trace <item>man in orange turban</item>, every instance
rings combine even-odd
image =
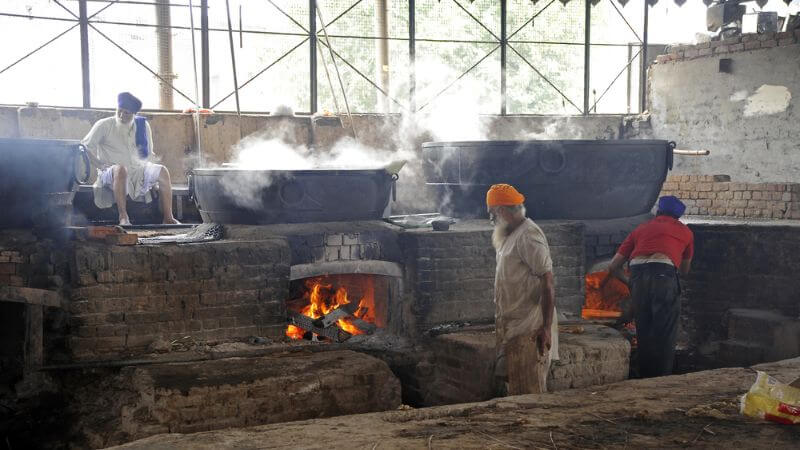
[[[497,351],[495,374],[500,390],[512,395],[547,392],[546,383],[551,360],[558,359],[558,330],[555,307],[552,262],[546,237],[540,228],[531,220],[527,218],[524,203],[525,197],[512,186],[505,184],[495,184],[487,191],[487,210],[494,227],[492,242],[496,252],[495,294]],[[524,364],[523,371],[530,376],[520,382],[516,379],[520,364]],[[536,348],[525,354],[517,354],[532,347]],[[510,373],[509,367],[514,367],[514,372]]]

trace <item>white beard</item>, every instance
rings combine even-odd
[[[505,241],[509,234],[508,228],[508,224],[505,220],[498,216],[495,220],[496,221],[492,235],[492,244],[495,250],[499,250]]]
[[[132,120],[128,123],[126,123],[122,122],[120,118],[115,116],[115,124],[119,131],[128,131],[133,127],[134,121]]]

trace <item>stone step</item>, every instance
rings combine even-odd
[[[783,346],[787,344],[781,341],[794,340],[791,344],[797,347],[797,341],[800,337],[800,320],[785,316],[777,312],[766,310],[736,308],[728,310],[728,330],[727,335],[728,339],[757,343],[769,346]]]
[[[725,341],[720,342],[718,357],[718,362],[723,366],[734,366],[747,367],[756,364],[768,361],[766,356],[769,351],[767,346],[751,342],[730,339]]]

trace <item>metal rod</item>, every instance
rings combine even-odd
[[[309,79],[310,85],[310,113],[314,115],[318,110],[317,61],[317,40],[316,36],[317,32],[316,23],[316,0],[309,0],[309,28],[308,37],[310,40],[310,55],[309,59],[310,63],[310,75]]]
[[[195,33],[194,17],[193,0],[189,0],[189,13],[191,32],[193,71],[193,78],[195,91],[194,104],[194,112],[193,116],[195,127],[195,135],[198,154],[198,160],[201,166],[203,165],[203,160],[202,143],[199,106],[200,102],[200,92],[198,82],[198,72],[197,67]]]
[[[353,9],[360,4],[363,0],[358,0],[350,6],[337,16],[332,19],[329,23],[325,24],[323,22],[323,25],[329,26],[334,24],[335,23],[341,18],[347,14]]]
[[[392,97],[388,93],[384,91],[372,80],[363,73],[356,67],[346,59],[340,54],[333,49],[334,55],[358,75],[382,94],[399,106],[404,109],[407,109],[402,103]],[[325,46],[325,42],[321,42],[322,45]]]
[[[88,25],[97,33],[112,44],[129,57],[141,66],[152,75],[160,80],[169,83],[161,77],[154,71],[144,63],[122,47],[98,29],[90,22]],[[195,100],[192,99],[174,86],[170,84],[171,87],[179,94],[191,103],[195,104]]]
[[[498,42],[501,40],[496,34],[487,27],[476,17],[468,10],[459,3],[458,0],[451,0],[471,18],[479,25],[485,30]]]
[[[76,24],[67,29],[25,55],[21,57],[1,70],[0,69],[0,74],[10,69],[21,62],[34,54],[70,31],[75,28],[81,24],[76,23]]]
[[[508,47],[518,56],[538,75],[549,85],[557,92],[570,104],[575,107],[579,114],[581,112],[581,108],[579,107],[573,102],[553,83],[533,65],[533,64],[511,45],[509,43]]]
[[[417,112],[421,111],[437,98],[452,87],[458,81],[469,73],[486,59],[498,49],[500,46],[499,44],[491,50],[479,60],[464,72],[451,82],[447,86],[441,90],[427,101],[421,106],[419,108]]]
[[[631,110],[632,78],[631,66],[629,65],[627,66],[626,81],[626,105],[627,113],[630,114]],[[627,56],[628,60],[632,60],[632,48],[631,44],[628,44],[627,52]]]
[[[201,50],[202,94],[202,108],[210,108],[210,56],[209,33],[208,4],[208,0],[201,0]]]
[[[339,106],[336,91],[333,85],[330,75],[327,63],[325,62],[324,55],[322,48],[318,46],[319,51],[320,61],[322,63],[328,84],[332,97],[337,117],[340,116],[341,112]]]
[[[241,113],[239,97],[239,91],[235,58],[234,46],[230,12],[229,4],[229,0],[226,0],[227,19],[230,48],[232,69],[233,74],[234,88],[237,115],[241,117]]]
[[[509,41],[514,36],[520,32],[525,27],[534,20],[556,1],[552,0],[550,2],[537,12],[522,25],[516,30],[508,36]]]
[[[375,14],[375,26],[381,39],[375,41],[376,65],[375,63],[376,77],[381,87],[381,92],[385,93],[390,91],[389,51],[388,44],[388,21],[387,0],[375,0],[374,4]],[[378,96],[378,107],[379,111],[389,114],[391,104],[385,95],[382,97]]]
[[[335,58],[329,38],[327,34],[327,27],[322,15],[321,8],[317,7],[317,14],[320,20],[325,38],[326,43],[329,50],[330,54],[343,96],[347,115],[350,122],[354,140],[357,136],[349,105],[345,88]],[[359,0],[356,4],[360,3],[361,0]]]
[[[583,115],[589,115],[589,105],[590,101],[589,97],[590,91],[590,64],[591,26],[591,5],[590,0],[584,0],[585,4],[585,29],[584,52],[584,94]]]
[[[625,16],[620,10],[614,2],[613,0],[608,0],[628,27],[640,43],[642,42],[642,38],[640,38],[638,34],[635,30],[631,25]],[[645,10],[647,7],[647,3],[650,3],[646,0],[645,1]]]
[[[239,39],[240,49],[244,48],[243,47],[243,33],[242,31],[243,27],[242,10],[242,6],[240,2],[239,9]]]
[[[409,41],[409,61],[410,65],[409,72],[409,110],[413,113],[416,109],[416,38],[415,15],[415,0],[409,0],[409,19],[408,23]]]
[[[672,151],[674,155],[689,156],[705,156],[710,154],[710,150],[689,150],[673,149],[673,151]]]
[[[614,78],[611,82],[605,89],[600,96],[600,97],[595,100],[590,110],[596,111],[596,106],[602,99],[622,74],[632,64],[633,60],[641,54],[641,48],[628,62],[622,69]]]
[[[500,43],[501,47],[500,58],[500,90],[501,102],[500,115],[507,115],[507,30],[507,0],[500,0],[500,16],[501,26]]]
[[[296,19],[286,12],[272,0],[267,0],[271,5],[277,9],[280,13],[291,21],[301,29],[307,34],[309,33],[309,30],[307,29],[299,22]]]
[[[307,37],[273,61],[268,65],[239,86],[240,91],[250,83],[294,51],[306,42],[309,38]],[[232,91],[212,106],[213,110],[214,109],[223,102],[232,96],[236,93],[236,91]]]
[[[643,41],[641,63],[640,90],[640,99],[641,103],[640,112],[643,112],[647,110],[647,72],[649,63],[648,56],[648,43],[649,21],[649,12],[650,2],[645,0],[644,15],[644,22]]]
[[[82,83],[83,108],[90,108],[91,104],[90,62],[89,57],[88,26],[88,17],[86,0],[81,0],[79,3],[80,29],[81,61]]]

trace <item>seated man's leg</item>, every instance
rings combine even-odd
[[[120,165],[114,165],[112,168],[113,179],[112,188],[117,206],[119,217],[119,225],[130,225],[130,222],[127,211],[127,171],[125,167]]]
[[[179,224],[180,222],[175,219],[173,215],[172,204],[172,199],[171,178],[168,169],[164,166],[160,166],[161,168],[159,175],[158,182],[159,198],[164,224]]]

